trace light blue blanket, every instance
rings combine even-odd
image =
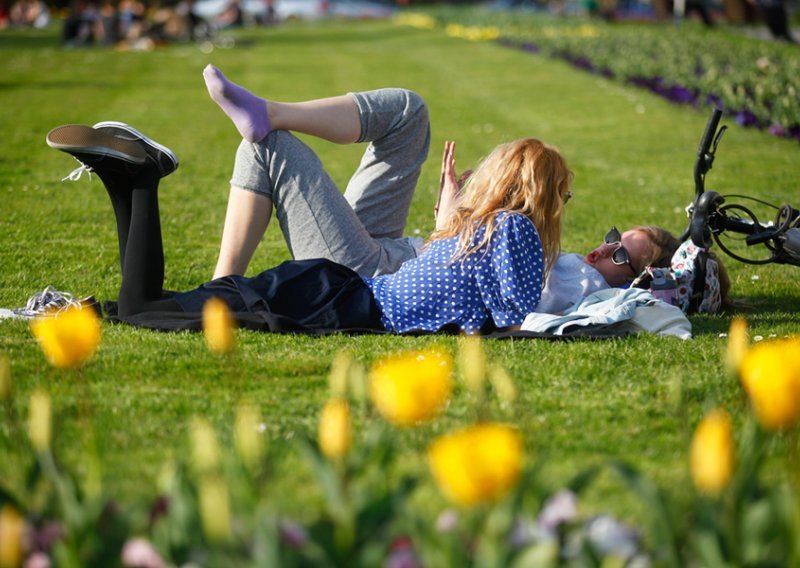
[[[636,332],[643,331],[660,335],[669,335],[687,339],[691,338],[691,325],[682,310],[653,297],[649,291],[636,288],[624,289],[613,288],[591,293],[562,315],[539,313],[528,314],[521,327],[522,330],[560,335],[572,326],[586,326],[609,327],[619,330]]]

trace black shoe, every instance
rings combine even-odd
[[[100,173],[132,175],[140,171],[147,161],[147,154],[139,144],[128,140],[121,139],[83,125],[67,125],[54,128],[47,134],[46,141],[49,146],[68,153],[82,164],[65,179],[79,180],[81,173],[96,171]]]
[[[149,138],[131,126],[121,122],[111,121],[104,121],[94,125],[93,129],[113,136],[122,139],[136,142],[143,148],[149,158],[157,165],[160,175],[162,178],[172,173],[177,169],[179,164],[177,156],[171,150]]]

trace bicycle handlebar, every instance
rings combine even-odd
[[[697,156],[695,164],[694,173],[696,196],[698,197],[704,192],[704,182],[703,177],[711,167],[714,158],[709,154],[722,114],[722,110],[718,108],[714,108],[708,120],[698,148]]]
[[[689,223],[678,240],[683,241],[690,237],[693,243],[698,247],[711,248],[713,239],[730,256],[742,262],[753,264],[764,264],[770,262],[792,264],[800,266],[800,210],[795,209],[787,204],[781,207],[776,221],[767,225],[760,223],[754,214],[744,207],[737,204],[725,205],[726,198],[715,191],[705,189],[705,175],[712,167],[718,142],[726,128],[724,125],[717,133],[723,110],[714,107],[707,122],[698,148],[694,171],[696,196],[693,203],[688,209],[690,216]],[[726,247],[720,240],[720,235],[727,231],[746,235],[745,242],[747,246],[764,245],[772,252],[770,258],[759,260],[749,259],[738,255]],[[743,212],[751,218],[737,217],[736,212]],[[734,216],[728,215],[733,210]]]

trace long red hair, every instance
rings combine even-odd
[[[552,268],[560,252],[560,240],[564,204],[569,197],[573,175],[559,151],[554,147],[531,137],[500,145],[484,159],[467,181],[458,207],[445,226],[431,235],[431,240],[438,240],[460,235],[458,252],[454,259],[462,258],[475,252],[488,243],[495,229],[497,215],[504,211],[522,214],[534,223],[543,246],[546,272]],[[486,226],[486,230],[480,242],[471,244],[480,226]]]

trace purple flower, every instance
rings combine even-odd
[[[61,539],[66,535],[66,531],[62,525],[55,521],[45,521],[39,528],[35,530],[33,537],[33,545],[36,550],[46,551],[50,549],[56,541]]]
[[[670,101],[681,104],[693,104],[696,100],[695,94],[686,87],[679,85],[675,85],[668,89],[667,97]]]
[[[551,497],[546,501],[537,519],[537,526],[544,534],[555,535],[560,525],[573,521],[577,516],[577,496],[572,492],[568,490],[562,490]]]
[[[291,548],[298,549],[305,545],[308,540],[308,535],[305,529],[297,523],[289,519],[281,519],[279,523],[279,531],[281,540]]]
[[[526,518],[517,518],[514,522],[508,536],[508,542],[512,549],[521,549],[526,547],[543,537],[547,539],[555,535],[550,534],[542,535],[536,524]]]
[[[29,556],[24,563],[23,568],[51,568],[52,564],[49,556],[43,552],[35,552]]]
[[[782,137],[786,136],[787,132],[784,126],[778,123],[772,123],[769,127],[768,132],[774,136]]]
[[[459,519],[459,515],[457,511],[453,509],[446,509],[441,512],[436,521],[435,526],[438,533],[448,533],[453,531],[458,525]]]
[[[752,126],[758,126],[759,122],[755,114],[748,110],[742,110],[737,112],[735,116],[735,122],[740,125],[749,127]]]
[[[640,544],[639,535],[633,530],[612,517],[607,515],[600,515],[587,522],[586,529],[588,538],[594,549],[601,557],[611,555],[625,559],[631,558],[638,552]]]
[[[157,520],[168,513],[169,509],[169,499],[165,496],[160,496],[154,502],[150,509],[149,516],[149,524],[151,528]]]
[[[413,548],[413,543],[409,537],[399,537],[392,542],[389,554],[384,563],[384,568],[422,568],[422,565]]]
[[[536,44],[531,42],[525,42],[520,45],[522,51],[524,51],[530,53],[537,53],[540,51],[540,47]]]
[[[121,558],[122,565],[128,568],[166,568],[166,564],[150,542],[143,538],[132,538],[127,541],[124,546],[122,551]]]
[[[589,71],[593,71],[594,67],[590,60],[586,57],[582,56],[578,56],[573,58],[572,62],[575,67],[585,70]]]

